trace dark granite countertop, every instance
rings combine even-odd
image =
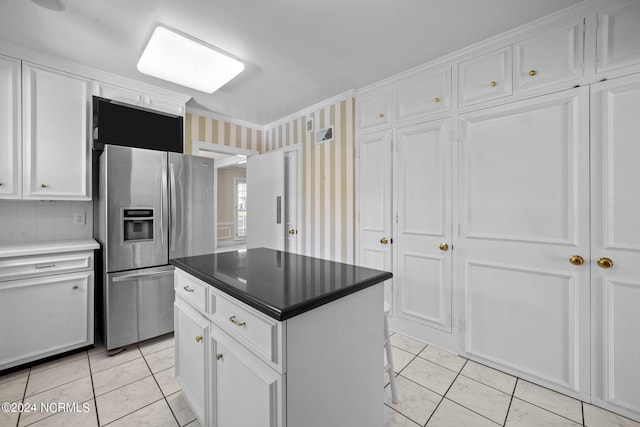
[[[244,251],[228,252],[172,259],[170,263],[216,288],[277,320],[282,321],[317,307],[391,278],[391,273],[264,248],[256,248]]]

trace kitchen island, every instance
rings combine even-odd
[[[174,259],[176,294],[174,316],[175,325],[176,377],[189,404],[203,426],[227,427],[286,426],[380,426],[384,425],[383,404],[383,282],[393,277],[390,273],[263,248],[244,251],[213,254]]]

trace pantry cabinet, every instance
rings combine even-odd
[[[458,67],[459,79],[459,106],[464,106],[492,100],[511,95],[512,93],[512,68],[511,45],[492,52],[484,54],[469,60],[461,62]]]
[[[631,65],[640,64],[640,42],[640,3],[633,0],[628,0],[615,3],[606,7],[597,13],[597,61],[596,70],[599,74]]]
[[[22,195],[21,161],[22,157],[21,134],[21,95],[20,91],[21,85],[21,79],[20,75],[21,65],[20,60],[0,55],[0,199],[19,199]]]
[[[445,112],[449,110],[451,106],[451,67],[446,67],[440,70],[430,70],[422,71],[399,83],[396,89],[397,99],[396,115],[398,123],[411,120],[423,116],[440,112]]]
[[[23,198],[35,200],[91,200],[90,120],[91,102],[91,80],[25,62],[22,71],[23,99]]]
[[[591,85],[592,112],[591,153],[591,181],[592,197],[591,220],[591,269],[592,291],[591,295],[592,315],[592,395],[595,403],[633,418],[640,414],[640,396],[638,392],[640,385],[640,339],[640,310],[640,221],[640,196],[636,185],[640,180],[638,136],[640,132],[640,75],[635,75]]]
[[[371,129],[381,127],[389,127],[393,121],[392,112],[393,114],[393,93],[391,89],[387,88],[374,93],[369,96],[364,96],[360,98],[356,99],[356,112],[359,129]]]
[[[537,36],[515,43],[513,47],[514,55],[514,92],[533,89],[548,85],[564,82],[575,81],[582,77],[584,68],[583,55],[583,36],[584,28],[583,21],[580,20],[569,25],[547,31]]]

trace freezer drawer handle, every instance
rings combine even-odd
[[[53,268],[57,266],[54,264],[49,264],[47,265],[39,265],[35,266],[35,269],[40,269]]]
[[[112,282],[120,282],[124,281],[135,280],[139,278],[154,276],[159,276],[173,274],[173,270],[171,268],[166,270],[158,271],[142,273],[137,273],[121,276],[116,277],[112,279]]]
[[[195,289],[191,288],[188,286],[184,286],[183,289],[187,292],[191,293],[195,292]]]
[[[246,322],[238,322],[235,315],[234,315],[229,318],[229,319],[234,325],[239,326],[246,326]]]

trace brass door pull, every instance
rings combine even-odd
[[[195,341],[199,343],[200,342],[202,341],[203,337],[201,336],[196,336],[195,339]]]
[[[383,118],[385,115],[382,113],[378,114],[379,119],[380,118]]]
[[[577,255],[573,255],[569,258],[569,262],[573,265],[579,266],[584,264],[584,260],[581,256]]]
[[[220,361],[221,360],[223,359],[223,355],[219,353],[217,353],[216,356],[216,360]]]
[[[384,245],[388,244],[389,241],[388,240],[386,237],[384,237],[380,239],[380,243]]]
[[[41,183],[41,188],[46,188],[47,186],[47,185],[43,183],[42,185]]]
[[[611,268],[614,264],[612,260],[610,258],[602,257],[597,260],[597,263],[599,267],[607,269],[607,268]]]
[[[295,233],[297,232],[293,229],[292,229],[287,232],[291,235],[297,234]]]
[[[439,245],[439,249],[442,251],[446,251],[450,248],[449,247],[447,243],[442,243]]]
[[[532,70],[534,69],[530,70],[528,74],[531,76],[535,76],[537,74],[536,70]]]
[[[436,97],[432,100],[437,103],[440,102],[440,98],[438,97]]]
[[[238,322],[235,315],[234,315],[229,318],[229,319],[234,325],[239,326],[246,326],[246,322]]]
[[[494,87],[496,86],[496,82],[495,81],[491,81],[489,84],[489,86]]]

